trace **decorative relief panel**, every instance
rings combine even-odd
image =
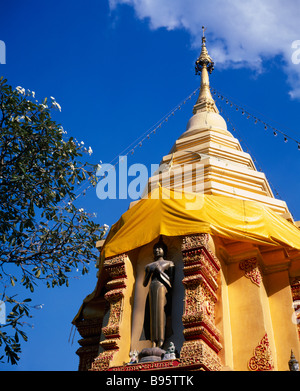
[[[207,248],[209,238],[209,234],[198,234],[184,237],[182,245],[182,251],[184,267],[184,276],[183,283],[185,288],[184,309],[182,320],[184,327],[183,332],[185,339],[180,355],[181,366],[189,366],[205,370],[213,371],[222,369],[218,353],[222,347],[220,340],[220,334],[215,325],[215,305],[217,301],[217,297],[216,292],[218,288],[217,280],[217,276],[220,269],[220,264],[217,258]]]
[[[101,327],[103,318],[95,318],[93,319],[87,319],[77,322],[76,325],[78,331],[83,338],[78,341],[80,346],[76,353],[78,354],[80,361],[78,371],[86,371],[90,369],[93,361],[97,356],[99,352],[99,343],[101,332]]]
[[[270,371],[274,369],[274,367],[271,350],[269,344],[267,333],[266,333],[254,351],[254,356],[249,360],[248,364],[248,368],[252,371]]]
[[[299,340],[300,340],[300,277],[297,277],[296,279],[295,277],[291,283],[291,288],[293,303],[294,313],[293,317],[293,321],[296,325],[297,324]]]
[[[256,258],[252,258],[252,259],[245,260],[240,262],[239,265],[240,269],[244,271],[245,273],[245,277],[251,280],[251,282],[259,286],[261,285],[262,279],[261,273]]]
[[[102,331],[106,338],[100,344],[105,351],[101,353],[93,362],[91,370],[94,371],[103,371],[108,370],[110,362],[113,358],[114,354],[120,349],[118,344],[120,337],[120,324],[122,320],[123,310],[124,289],[126,288],[126,279],[127,277],[125,263],[127,255],[124,254],[104,261],[104,269],[108,272],[110,279],[106,286],[108,290],[104,297],[110,304],[110,313],[107,326],[103,327]]]

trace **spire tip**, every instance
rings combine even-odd
[[[205,43],[206,43],[206,39],[205,34],[206,29],[203,25],[202,27],[203,32],[202,41],[202,48],[201,53],[199,57],[196,62],[195,66],[196,74],[200,74],[201,73],[204,66],[206,67],[209,73],[211,73],[213,71],[214,67],[214,63],[212,59],[208,54]]]

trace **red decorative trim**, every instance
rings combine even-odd
[[[185,276],[182,281],[185,288],[184,309],[182,320],[184,327],[183,333],[185,340],[180,353],[180,358],[185,367],[197,365],[197,368],[201,368],[205,370],[221,370],[221,365],[220,360],[217,354],[223,348],[218,339],[220,334],[215,325],[215,304],[218,298],[216,293],[218,288],[217,277],[220,267],[219,261],[206,247],[209,241],[209,234],[197,234],[183,237],[182,250],[184,268],[183,271]]]
[[[295,312],[294,312],[292,320],[296,325],[297,323],[298,335],[300,341],[300,277],[295,277],[291,284],[291,289],[293,301],[293,307]]]
[[[262,278],[258,265],[256,257],[251,259],[242,261],[239,264],[240,269],[244,271],[245,273],[245,277],[250,279],[252,283],[257,284],[255,285],[260,286],[262,281]]]
[[[103,296],[110,304],[110,313],[107,326],[103,327],[102,331],[105,336],[104,340],[99,343],[104,350],[93,362],[91,370],[94,371],[105,371],[109,369],[110,362],[119,350],[119,341],[121,337],[120,332],[120,326],[123,314],[123,305],[124,291],[126,288],[126,282],[127,276],[125,262],[128,258],[126,254],[123,254],[116,257],[104,260],[104,267],[110,278],[106,285],[108,292]]]
[[[249,369],[252,371],[270,371],[274,369],[274,366],[270,347],[268,338],[267,333],[266,333],[254,351],[254,356],[249,360],[248,365]]]
[[[169,369],[176,368],[180,366],[180,360],[160,360],[162,361],[148,362],[134,364],[130,364],[122,366],[114,367],[108,369],[108,371],[143,371],[152,370]]]

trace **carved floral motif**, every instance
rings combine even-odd
[[[199,234],[184,237],[182,244],[182,251],[184,267],[183,271],[185,276],[182,282],[185,288],[184,311],[182,318],[184,329],[183,334],[186,340],[183,345],[180,354],[181,365],[186,366],[196,366],[200,369],[212,371],[221,369],[221,365],[218,353],[222,347],[219,340],[220,334],[215,325],[215,304],[217,300],[216,292],[218,288],[217,280],[217,275],[220,269],[220,265],[218,260],[207,248],[209,238],[209,234]]]
[[[257,284],[255,285],[260,286],[262,281],[262,277],[260,272],[256,258],[252,258],[252,259],[245,260],[240,262],[239,265],[240,269],[244,271],[245,273],[245,277],[250,279],[252,283]]]
[[[274,367],[271,350],[269,344],[267,333],[266,333],[254,351],[254,356],[249,360],[248,365],[249,369],[252,371],[270,371],[274,369]]]
[[[126,288],[126,277],[127,279],[125,264],[127,257],[124,253],[121,255],[110,259],[106,259],[104,263],[104,267],[108,273],[111,279],[107,284],[108,291],[104,297],[110,304],[110,313],[107,326],[103,327],[102,331],[105,336],[105,338],[100,344],[104,350],[93,362],[91,370],[94,371],[103,371],[108,370],[110,361],[112,360],[114,355],[119,349],[120,328],[120,324],[122,320],[123,310],[124,289]]]
[[[300,340],[300,277],[296,277],[291,283],[291,289],[293,301],[293,307],[295,312],[294,312],[292,320],[293,320],[293,322],[297,324],[299,340]]]

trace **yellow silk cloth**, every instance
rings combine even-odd
[[[179,191],[173,191],[159,186],[146,198],[141,200],[123,214],[117,223],[112,226],[101,252],[101,260],[126,252],[151,242],[160,235],[173,236],[186,235],[196,233],[207,233],[230,239],[251,242],[264,245],[280,245],[300,250],[300,231],[296,226],[268,208],[257,202],[238,199],[229,197],[190,193],[183,193]]]

